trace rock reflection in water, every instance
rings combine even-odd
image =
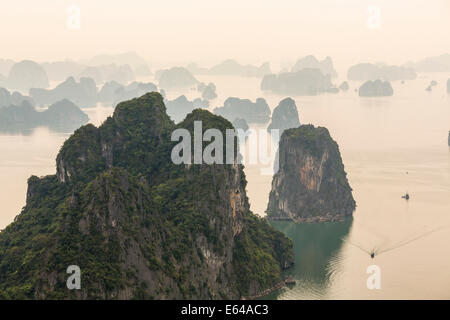
[[[295,223],[287,221],[271,221],[270,224],[288,236],[294,242],[295,260],[295,265],[285,273],[288,276],[292,276],[296,281],[295,286],[285,288],[267,297],[269,299],[327,299],[328,289],[333,278],[339,276],[340,268],[340,253],[343,243],[342,239],[348,235],[352,224],[353,219],[349,218],[342,222],[324,223]]]

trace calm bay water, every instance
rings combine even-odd
[[[350,82],[351,89],[345,93],[323,95],[312,97],[294,97],[298,106],[301,122],[327,127],[334,139],[338,142],[357,206],[353,219],[340,223],[310,224],[296,224],[288,222],[271,222],[274,226],[293,239],[296,256],[296,266],[286,272],[297,280],[297,284],[273,294],[268,298],[289,299],[396,299],[423,298],[450,299],[450,197],[450,150],[446,143],[450,126],[450,96],[445,93],[445,82],[450,75],[439,75],[422,74],[416,81],[394,82],[394,97],[374,98],[361,98],[352,90],[360,84]],[[0,135],[0,204],[0,229],[11,223],[25,203],[27,177],[33,175],[55,174],[55,159],[60,147],[71,133],[54,133],[45,128],[38,128],[30,132],[19,135]],[[198,80],[216,83],[218,98],[211,102],[212,107],[219,106],[229,96],[254,99],[264,96],[273,110],[285,96],[260,93],[260,80],[251,78],[202,76]],[[252,211],[261,216],[265,215],[272,177],[261,173],[259,165],[250,165],[245,168],[248,182],[247,189]],[[381,290],[368,290],[366,268],[374,263],[381,268]],[[99,105],[95,108],[85,109],[93,123],[98,125],[113,112],[112,108]],[[385,250],[400,242],[415,239],[411,243],[380,254],[373,259],[356,245],[368,251],[376,247]],[[199,96],[197,91],[190,90],[183,92],[167,92],[170,100],[182,93],[191,99]],[[424,91],[431,80],[438,80],[438,86],[431,92]],[[407,192],[412,196],[407,202],[400,197]]]

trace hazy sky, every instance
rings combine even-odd
[[[402,63],[428,56],[450,52],[450,0],[220,0],[166,0],[162,1],[140,0],[40,0],[19,0],[9,1],[3,0],[0,12],[0,29],[1,49],[0,58],[29,59],[40,61],[87,58],[97,54],[135,51],[154,64],[170,64],[194,61],[204,65],[209,65],[227,58],[235,58],[244,63],[259,63],[270,60],[274,65],[293,61],[306,54],[314,54],[320,58],[331,55],[337,65],[346,65],[362,61],[375,62]],[[80,29],[69,29],[67,9],[71,4],[80,7]],[[370,19],[368,9],[371,4],[380,8],[380,28],[369,29],[367,24]]]

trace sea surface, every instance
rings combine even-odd
[[[301,123],[327,127],[331,135],[338,143],[357,206],[353,218],[341,223],[299,224],[288,222],[272,222],[273,226],[283,232],[293,240],[297,263],[286,273],[296,278],[296,284],[269,295],[269,299],[450,299],[450,150],[447,141],[450,124],[450,97],[445,90],[445,83],[450,74],[419,74],[418,79],[404,82],[393,82],[394,96],[378,98],[360,98],[354,90],[360,83],[350,81],[350,91],[316,96],[290,96],[296,101]],[[31,175],[41,176],[55,173],[55,158],[61,146],[71,133],[57,133],[42,127],[22,133],[0,133],[0,230],[11,223],[25,204],[27,180]],[[221,106],[227,97],[232,96],[254,100],[263,96],[273,110],[285,96],[260,92],[260,79],[228,76],[198,76],[199,81],[216,83],[218,98],[212,101],[210,108]],[[265,216],[272,177],[261,169],[271,167],[271,164],[247,164],[245,170],[248,182],[247,191],[252,211],[261,216]],[[113,107],[100,105],[84,109],[93,124],[100,125],[113,111]],[[367,267],[379,266],[381,289],[367,289]],[[180,91],[166,91],[170,100],[184,93],[190,100],[200,96],[194,88]],[[268,124],[250,125],[254,132],[264,131]],[[424,91],[432,79],[439,82],[432,92]],[[401,198],[406,192],[411,196],[409,202]],[[368,255],[373,249],[377,252],[373,260]]]

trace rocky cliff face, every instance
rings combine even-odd
[[[270,130],[275,129],[280,130],[280,135],[285,129],[295,128],[300,125],[299,117],[296,104],[294,100],[290,98],[284,98],[279,104],[273,111],[271,123],[269,125],[267,130],[270,132]]]
[[[245,132],[249,130],[249,127],[247,121],[245,119],[237,118],[235,119],[234,119],[232,123],[234,128],[237,130],[241,129],[242,130]],[[247,139],[247,136],[246,137]]]
[[[350,90],[349,89],[349,85],[347,81],[344,81],[344,83],[343,81],[339,87],[339,90],[344,91]]]
[[[349,80],[362,81],[382,79],[389,81],[406,80],[412,80],[417,78],[417,75],[413,68],[399,66],[378,64],[365,63],[362,63],[351,66],[348,71],[347,77]]]
[[[49,90],[40,88],[34,88],[30,89],[30,96],[35,100],[38,105],[48,105],[64,99],[68,99],[80,107],[90,107],[95,106],[97,99],[97,89],[95,81],[91,78],[82,77],[78,83],[73,77],[69,77],[63,82],[54,88]]]
[[[359,89],[359,96],[366,97],[371,97],[392,96],[393,94],[393,89],[391,85],[388,81],[383,81],[379,80],[371,81],[370,80],[364,83],[363,83]]]
[[[170,69],[161,71],[159,78],[159,87],[164,89],[168,89],[185,87],[197,85],[199,82],[187,69],[180,67],[175,67]]]
[[[255,102],[253,102],[248,99],[242,99],[234,97],[228,97],[224,102],[224,106],[220,107],[216,107],[213,111],[215,115],[216,114],[221,116],[231,121],[237,118],[245,119],[247,123],[265,123],[269,121],[271,112],[269,106],[264,98],[257,98]]]
[[[28,60],[24,60],[13,65],[9,73],[8,78],[8,88],[18,90],[24,93],[28,92],[30,88],[47,88],[49,85],[48,77],[43,67],[37,63],[33,61]]]
[[[24,100],[20,105],[13,105],[6,107],[0,109],[0,131],[5,132],[18,132],[28,130],[40,126],[46,126],[52,130],[65,132],[72,131],[88,121],[88,116],[78,107],[68,100],[63,100],[50,105],[46,111],[37,111],[28,101]]]
[[[333,78],[337,77],[337,73],[334,67],[331,57],[327,57],[320,62],[315,56],[310,55],[302,58],[298,60],[292,68],[292,72],[300,71],[306,68],[312,68],[319,69],[323,75]]]
[[[201,108],[207,109],[209,105],[208,101],[199,98],[192,100],[194,101],[190,101],[183,95],[173,100],[169,100],[165,99],[165,104],[167,108],[167,113],[174,122],[177,123],[184,119],[188,113],[192,112],[194,109]]]
[[[0,88],[0,108],[12,106],[11,105],[19,106],[26,102],[30,105],[34,107],[35,105],[33,99],[28,96],[25,96],[20,93],[16,91],[15,91],[11,93],[7,90],[4,88]]]
[[[228,121],[203,110],[195,110],[176,126],[166,114],[163,99],[157,92],[118,104],[113,117],[107,119],[99,128],[89,125],[80,128],[64,144],[57,158],[57,174],[41,178],[33,177],[29,179],[26,207],[13,223],[0,233],[0,298],[70,299],[213,299],[236,298],[255,294],[270,287],[280,281],[281,271],[293,262],[292,243],[280,233],[271,228],[267,223],[250,212],[245,189],[246,183],[242,165],[174,165],[169,157],[174,143],[170,141],[170,135],[174,128],[184,128],[192,132],[194,121],[203,121],[203,131],[213,127],[221,130],[232,127]],[[66,267],[77,264],[81,270],[81,290],[67,290],[66,285]]]
[[[269,218],[311,222],[322,221],[336,221],[352,215],[355,208],[355,202],[352,195],[352,191],[347,180],[338,146],[335,141],[331,138],[327,129],[322,127],[315,127],[311,125],[304,125],[297,128],[284,131],[281,138],[279,148],[279,171],[274,175],[267,212]]]

